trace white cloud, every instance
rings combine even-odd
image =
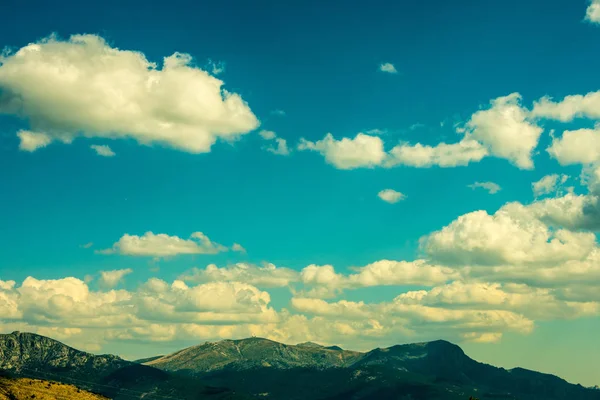
[[[91,148],[99,155],[105,157],[112,157],[116,155],[108,145],[91,145],[90,148]]]
[[[588,315],[596,315],[600,310],[598,304],[588,303],[569,303],[557,299],[549,289],[531,288],[525,285],[519,285],[509,284],[504,286],[498,283],[493,284],[481,282],[466,283],[461,281],[456,281],[443,286],[435,287],[428,291],[424,290],[409,292],[400,295],[394,300],[398,303],[409,305],[413,304],[431,307],[439,307],[453,309],[490,310],[488,309],[511,311],[522,315],[530,319],[543,320],[576,318]]]
[[[497,184],[493,182],[476,182],[467,186],[471,188],[471,189],[482,188],[486,190],[491,194],[495,194],[501,190],[501,187]]]
[[[553,137],[551,145],[547,149],[548,153],[562,165],[583,164],[595,163],[600,161],[600,129],[580,129],[572,131],[564,131],[562,137],[559,138]]]
[[[392,73],[390,74],[395,74],[398,72],[395,67],[392,63],[382,63],[381,65],[380,63],[379,69],[381,72]]]
[[[538,181],[532,183],[532,187],[535,198],[536,197],[553,193],[557,191],[561,185],[565,183],[568,179],[570,177],[564,174],[560,175],[556,174],[551,174],[545,176]]]
[[[593,119],[600,119],[600,92],[591,92],[584,95],[572,95],[566,96],[560,101],[555,101],[551,98],[546,96],[535,102],[531,115],[537,118],[551,119],[566,122],[572,121],[576,118],[585,117]]]
[[[354,138],[344,138],[337,140],[329,133],[321,140],[312,142],[302,138],[298,146],[298,150],[309,150],[318,152],[323,155],[328,163],[340,169],[349,169],[365,167],[391,167],[402,165],[422,168],[435,166],[444,167],[465,166],[472,162],[478,162],[488,155],[506,159],[521,169],[533,169],[532,155],[543,129],[528,119],[530,112],[520,105],[521,97],[517,92],[507,96],[492,99],[490,108],[475,112],[465,124],[456,130],[465,136],[457,143],[439,143],[433,146],[420,144],[400,143],[386,153],[381,137],[360,133]]]
[[[113,244],[112,248],[98,251],[100,254],[118,254],[132,256],[143,256],[168,257],[183,254],[215,254],[227,251],[227,247],[221,245],[213,242],[205,235],[201,232],[194,232],[189,239],[183,239],[176,236],[170,236],[166,234],[155,234],[151,232],[147,232],[142,236],[124,234],[117,242]]]
[[[405,199],[407,197],[403,193],[396,191],[392,189],[387,189],[383,190],[378,193],[378,197],[382,200],[388,203],[393,204],[397,203],[400,201]]]
[[[194,268],[183,275],[179,278],[185,281],[196,283],[214,282],[218,281],[225,282],[244,282],[259,287],[285,287],[299,280],[300,276],[298,272],[287,268],[279,268],[272,264],[266,263],[262,266],[245,263],[238,263],[231,266],[219,268],[214,264],[210,264],[205,269]]]
[[[216,76],[224,72],[225,70],[225,63],[221,61],[219,62],[214,62],[211,60],[209,60],[208,65],[212,74]]]
[[[593,23],[600,23],[600,0],[592,0],[586,11],[586,13],[585,20],[586,20]]]
[[[274,141],[278,144],[275,146],[271,146],[264,148],[268,151],[274,154],[279,155],[289,155],[290,152],[287,145],[287,141],[285,139],[277,137],[276,132],[265,130],[259,132],[261,137],[265,140],[270,141]]]
[[[428,286],[444,283],[450,280],[458,278],[459,274],[451,268],[429,264],[423,260],[418,260],[410,262],[404,261],[381,260],[362,267],[352,268],[356,273],[346,275],[337,273],[332,265],[310,265],[301,270],[300,277],[306,289],[310,288],[310,290],[297,291],[296,294],[305,297],[333,297],[344,290],[380,286],[405,286],[409,285]]]
[[[267,148],[267,151],[277,155],[289,155],[290,152],[287,145],[287,141],[284,139],[280,138],[276,138],[275,141],[278,145],[275,147],[271,147]]]
[[[357,273],[348,275],[345,279],[344,286],[349,288],[378,286],[401,285],[406,285],[429,286],[447,282],[458,277],[456,271],[446,267],[428,264],[425,260],[418,260],[410,262],[404,261],[381,260],[356,269]]]
[[[370,136],[359,132],[353,139],[347,138],[343,138],[337,141],[329,132],[323,139],[316,142],[312,142],[302,138],[298,146],[298,150],[307,150],[319,152],[323,156],[328,163],[339,169],[351,169],[363,167],[373,167],[381,165],[386,157],[383,141],[378,136]]]
[[[577,195],[569,193],[561,197],[555,198],[550,198],[535,202],[527,206],[523,206],[515,204],[509,206],[513,208],[522,208],[524,213],[529,213],[534,217],[553,227],[562,227],[572,230],[596,230],[600,229],[600,205],[598,197],[594,195]]]
[[[52,138],[48,135],[44,133],[34,132],[21,130],[16,134],[20,139],[19,149],[23,151],[33,152],[48,145],[52,142]]]
[[[509,265],[513,264],[538,265],[558,263],[570,260],[581,260],[588,256],[595,246],[596,239],[594,233],[574,232],[563,229],[551,229],[520,204],[509,204],[491,215],[484,211],[472,212],[461,216],[449,225],[421,239],[421,246],[432,259],[445,265]]]
[[[0,290],[5,290],[7,291],[13,289],[16,284],[16,282],[11,280],[12,281],[4,281],[0,280]]]
[[[256,128],[260,124],[240,95],[223,90],[223,81],[192,65],[192,58],[188,54],[176,53],[164,59],[162,70],[147,60],[142,53],[114,48],[107,44],[101,37],[93,35],[73,35],[67,40],[61,40],[53,36],[25,46],[13,54],[0,57],[0,86],[3,96],[0,106],[0,113],[17,115],[29,121],[32,130],[19,132],[22,150],[32,151],[47,145],[55,139],[69,144],[75,137],[132,138],[144,145],[161,144],[192,153],[208,153],[216,139],[232,140]]]
[[[488,153],[487,149],[478,142],[473,140],[463,140],[452,144],[440,143],[435,146],[422,145],[418,143],[414,145],[406,144],[401,144],[394,147],[389,152],[390,156],[386,163],[387,166],[404,165],[415,167],[429,167],[433,166],[446,167],[466,166],[471,162],[477,162],[484,158]]]
[[[285,111],[280,109],[276,109],[271,112],[271,114],[279,116],[285,116],[286,114],[286,112]]]
[[[133,272],[134,271],[131,268],[125,269],[106,271],[100,271],[100,284],[104,287],[109,288],[113,288],[122,281],[125,276]]]
[[[366,134],[372,136],[386,135],[387,131],[386,129],[382,129],[374,128],[376,129],[372,129],[365,131]]]
[[[497,98],[491,101],[491,108],[478,111],[472,115],[470,119],[459,131],[465,134],[465,139],[471,139],[476,140],[485,146],[491,154],[497,157],[506,159],[521,169],[533,169],[532,153],[537,145],[542,129],[529,120],[529,111],[521,106],[521,94],[513,93],[507,96]]]
[[[241,245],[237,243],[234,243],[231,248],[231,250],[237,252],[246,253],[246,249]]]
[[[587,186],[589,193],[593,195],[600,195],[600,165],[588,165],[583,167],[580,177],[580,184]]]
[[[259,134],[263,139],[268,140],[272,140],[276,138],[277,136],[275,132],[266,130],[261,130],[259,133]]]

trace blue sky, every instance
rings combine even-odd
[[[60,7],[41,2],[6,1],[0,43],[7,48],[0,69],[0,283],[15,281],[0,292],[0,320],[10,329],[34,330],[95,351],[112,351],[129,356],[148,356],[148,342],[159,353],[200,341],[260,333],[259,324],[275,324],[277,339],[289,342],[306,338],[360,349],[442,337],[458,342],[474,358],[506,367],[521,366],[553,373],[586,385],[600,383],[593,366],[600,355],[596,337],[600,324],[600,299],[589,287],[600,280],[597,268],[594,217],[584,205],[596,204],[600,133],[593,129],[600,116],[600,102],[594,97],[600,60],[595,51],[600,33],[594,6],[584,1],[428,2],[259,1],[203,2],[62,2]],[[147,280],[159,279],[171,285],[194,267],[202,271],[211,263],[222,271],[185,281],[198,297],[194,302],[200,323],[186,328],[174,315],[147,317]],[[64,317],[83,304],[104,304],[95,311],[117,313],[108,293],[116,293],[137,307],[129,329],[116,322],[105,333],[83,321],[92,316]],[[410,271],[397,264],[375,283],[349,276],[382,259],[397,262],[423,260],[434,269],[411,281]],[[470,139],[480,154],[461,164],[456,147],[447,150],[442,168],[437,155],[422,165],[416,144],[439,150],[439,143],[457,144]],[[449,297],[416,305],[398,295],[445,288]],[[131,57],[155,63],[162,89],[143,92],[151,73],[134,63]],[[501,285],[504,302],[483,304],[476,292],[483,285]],[[232,329],[223,331],[200,315],[208,310],[225,312]],[[288,277],[285,284],[266,284],[263,263],[271,263]],[[194,61],[174,66],[168,81],[163,60],[176,52],[189,54]],[[173,313],[185,308],[171,291],[163,299]],[[389,203],[377,195],[387,188],[403,194],[401,200]],[[242,306],[259,315],[251,321],[232,317]],[[232,112],[221,89],[241,97]],[[491,216],[515,201],[527,211],[509,210],[497,218]],[[555,309],[529,312],[542,299],[556,305]],[[284,139],[288,155],[266,151]],[[495,183],[500,191],[468,187],[477,182]],[[125,271],[118,279],[101,279],[101,271]],[[228,306],[205,301],[213,289]],[[235,263],[245,263],[248,272],[232,278]],[[113,156],[100,156],[90,146],[108,146]],[[435,311],[445,322],[421,322]],[[563,101],[565,96],[589,94],[586,100]],[[211,245],[189,237],[203,231]],[[44,51],[16,52],[33,43]],[[239,290],[254,292],[252,300],[240,299]],[[71,38],[86,33],[105,42]],[[531,184],[549,176],[537,194]],[[170,326],[170,332],[155,333],[157,323]],[[80,280],[67,290],[63,279],[71,277]],[[302,322],[304,337],[289,333]],[[102,54],[113,54],[114,62],[100,62]],[[498,312],[486,319],[475,311]],[[334,336],[320,334],[343,325]],[[444,269],[447,279],[430,278]],[[47,304],[47,310],[34,309],[35,302]],[[392,64],[395,72],[381,70],[385,63]],[[581,271],[579,280],[569,278],[574,270]],[[387,312],[400,301],[402,311]],[[212,89],[215,77],[223,86]],[[472,293],[467,302],[459,292]],[[172,250],[175,242],[187,250]],[[234,242],[245,250],[233,251]]]

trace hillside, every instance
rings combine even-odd
[[[86,376],[92,373],[97,374],[108,373],[119,368],[124,367],[130,363],[114,355],[95,355],[74,349],[50,338],[30,333],[24,333],[16,331],[10,334],[0,335],[0,369],[18,371],[42,369],[72,376]]]
[[[145,363],[145,365],[152,366],[167,371],[183,372],[196,374],[225,369],[244,370],[262,367],[280,369],[301,368],[324,369],[349,366],[363,357],[363,353],[326,348],[313,343],[307,343],[296,345],[288,345],[261,338],[250,338],[241,340],[227,340],[190,347],[177,352]]]
[[[120,399],[143,398],[149,400],[173,397],[180,399],[216,399],[245,398],[237,395],[227,388],[210,386],[199,380],[194,380],[170,374],[159,369],[124,360],[114,355],[95,355],[74,349],[56,340],[32,333],[12,332],[14,333],[0,335],[0,370],[13,376],[20,377],[49,379],[76,385],[80,388],[98,393],[112,399]]]
[[[93,400],[105,400],[108,398],[82,390],[72,385],[37,379],[0,377],[0,400],[28,400],[32,399],[41,400],[70,399]]]
[[[480,363],[468,357],[459,346],[442,340],[432,342],[408,344],[376,349],[365,353],[343,350],[336,346],[325,347],[312,343],[288,345],[261,338],[251,338],[240,340],[227,340],[190,347],[145,363],[166,371],[182,374],[192,374],[216,385],[229,387],[237,391],[258,394],[269,393],[265,397],[275,399],[306,399],[310,398],[335,399],[349,398],[360,399],[394,397],[406,392],[416,399],[458,399],[476,395],[480,398],[541,400],[560,399],[600,400],[600,392],[574,385],[554,376],[521,369],[507,370]]]

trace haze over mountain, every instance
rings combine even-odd
[[[76,350],[50,338],[28,333],[15,332],[0,336],[0,369],[17,377],[51,378],[66,383],[77,383],[87,389],[111,398],[143,397],[149,399],[171,396],[184,399],[248,399],[252,398],[279,399],[364,399],[387,398],[414,399],[466,399],[473,394],[482,399],[600,400],[600,391],[571,384],[555,376],[519,369],[507,370],[476,362],[464,354],[460,347],[442,340],[380,348],[367,352],[357,352],[310,343],[288,345],[261,338],[210,342],[180,350],[172,354],[138,361],[144,364],[126,361],[111,355],[94,355]]]

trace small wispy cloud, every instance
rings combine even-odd
[[[286,114],[285,110],[277,109],[272,111],[271,110],[271,114],[279,116],[285,116]]]
[[[267,141],[271,141],[276,143],[276,145],[272,145],[263,148],[267,151],[277,155],[281,155],[285,156],[290,154],[290,151],[287,145],[287,141],[285,139],[277,137],[277,135],[275,132],[267,130],[263,130],[258,133],[263,139]]]
[[[115,270],[107,271],[100,271],[100,285],[106,288],[112,288],[122,281],[125,276],[133,272],[129,267],[128,269]]]
[[[394,74],[395,74],[398,72],[395,67],[392,63],[384,63],[379,66],[379,70],[383,72]]]
[[[259,133],[259,134],[263,139],[268,140],[272,140],[276,138],[277,137],[275,132],[273,131],[265,130],[261,130]]]
[[[89,242],[87,243],[79,246],[82,248],[88,249],[92,247],[93,246],[93,242]]]
[[[466,185],[472,189],[481,188],[487,190],[490,194],[494,194],[500,191],[501,187],[497,184],[493,182],[475,182],[475,183],[468,185]]]
[[[425,124],[419,123],[414,123],[408,128],[410,132],[411,131],[412,131],[426,127],[425,126]]]
[[[107,157],[111,157],[115,156],[115,154],[113,150],[107,145],[91,145],[90,148],[94,150],[99,156]]]
[[[377,128],[375,129],[371,129],[364,132],[365,134],[374,136],[383,135],[387,133],[387,130],[377,129]]]
[[[383,190],[378,193],[378,197],[382,200],[388,203],[393,204],[397,203],[402,200],[406,199],[406,195],[400,192],[396,191],[392,189],[387,189]]]
[[[211,60],[208,61],[208,66],[210,70],[213,75],[218,75],[224,72],[225,70],[225,63],[221,61],[217,62],[214,62]]]

